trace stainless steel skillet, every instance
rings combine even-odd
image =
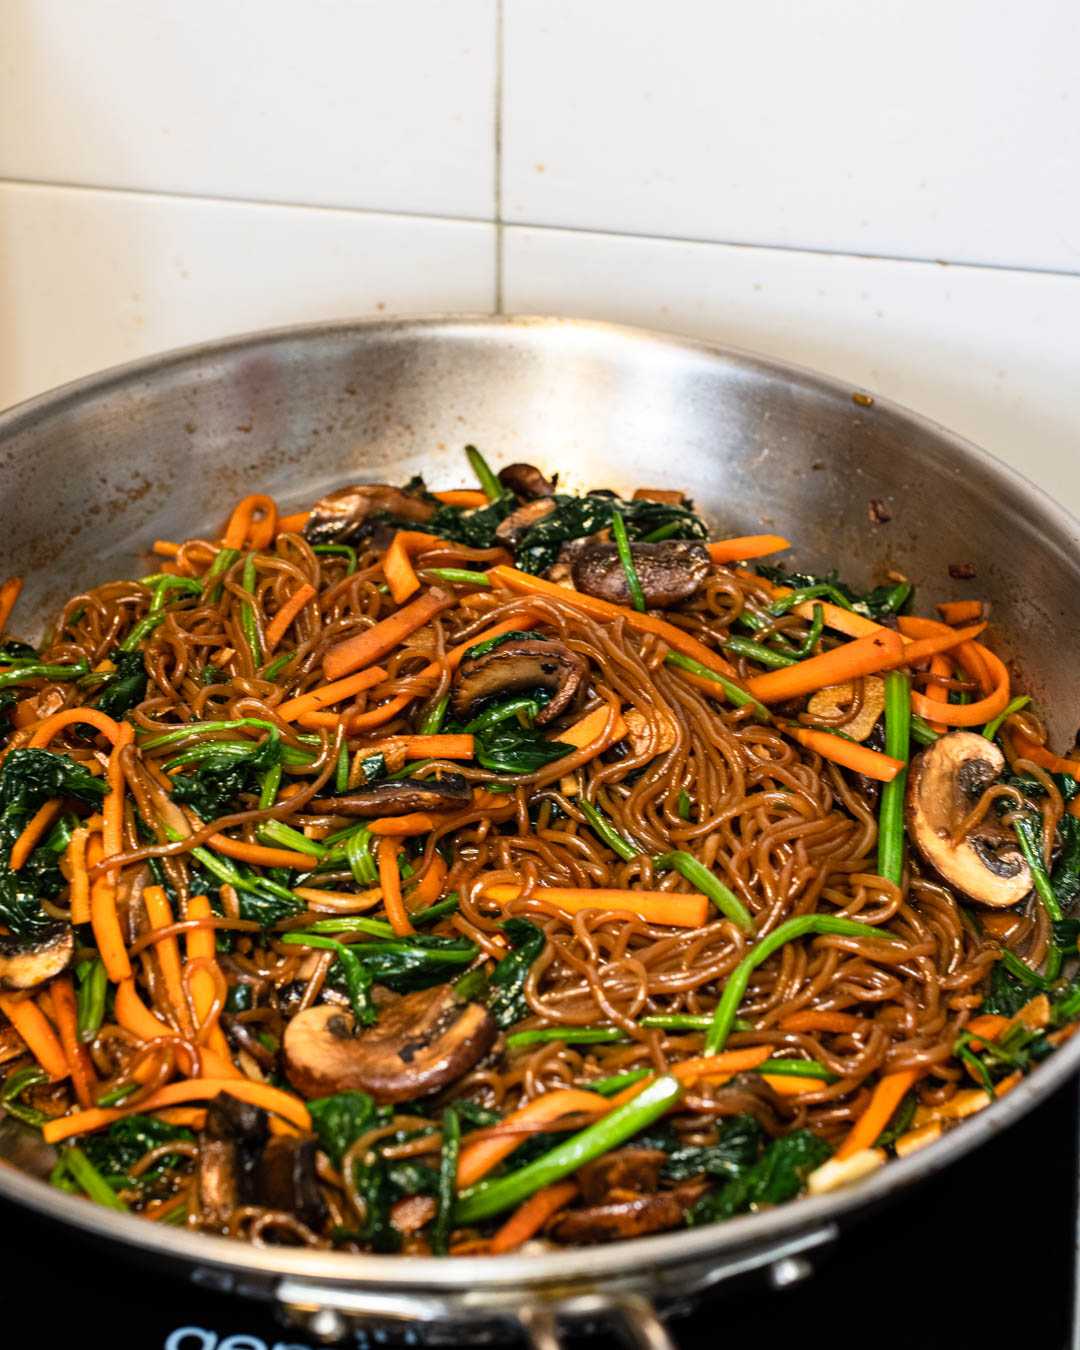
[[[897,567],[933,598],[970,591],[991,602],[996,647],[1017,659],[1059,742],[1069,744],[1080,722],[1080,689],[1070,648],[1080,615],[1080,525],[1041,492],[983,452],[924,419],[881,401],[867,402],[837,381],[743,352],[604,324],[554,319],[439,317],[299,328],[231,339],[157,357],[72,384],[0,415],[0,577],[17,572],[28,579],[19,614],[44,616],[79,587],[145,571],[149,541],[217,528],[234,499],[251,491],[269,491],[287,508],[351,480],[398,481],[419,470],[437,487],[462,482],[462,445],[475,441],[495,464],[530,459],[579,486],[687,488],[717,530],[738,534],[773,530],[795,541],[792,561],[811,570],[835,566],[856,584]],[[42,1184],[49,1153],[15,1121],[0,1121],[0,1194],[116,1247],[118,1256],[152,1262],[209,1287],[271,1300],[311,1337],[340,1335],[351,1328],[400,1328],[434,1343],[503,1336],[521,1324],[535,1346],[555,1346],[560,1322],[615,1318],[635,1344],[662,1347],[666,1336],[653,1311],[730,1279],[766,1272],[778,1284],[797,1279],[840,1224],[932,1174],[1029,1110],[1080,1066],[1080,1037],[1064,1046],[1012,1093],[933,1145],[849,1190],[730,1222],[596,1249],[492,1260],[366,1257],[249,1246],[164,1228],[95,1207]],[[975,583],[949,581],[949,563],[973,563]],[[882,501],[891,519],[873,523],[870,500]]]

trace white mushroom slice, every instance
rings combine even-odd
[[[862,678],[863,689],[861,706],[855,717],[838,729],[856,741],[863,742],[870,736],[885,707],[884,682],[880,676],[870,675]],[[850,707],[854,701],[855,693],[852,680],[841,684],[820,689],[809,701],[806,709],[812,716],[833,718],[837,713]]]
[[[886,1154],[882,1149],[866,1148],[844,1159],[831,1159],[811,1173],[807,1179],[807,1190],[809,1195],[821,1195],[855,1183],[873,1173],[886,1162]]]
[[[669,715],[658,708],[654,710],[652,718],[647,718],[639,709],[631,708],[623,712],[623,718],[627,728],[627,735],[635,755],[651,752],[654,756],[666,753],[674,748],[678,740],[678,728]]]

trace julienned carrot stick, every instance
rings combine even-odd
[[[316,597],[317,589],[306,582],[299,587],[274,616],[266,628],[265,633],[267,658],[274,651],[292,622],[300,613],[308,602]]]
[[[1080,775],[1080,760],[1071,760],[1054,754],[1015,728],[1009,727],[1008,732],[1012,739],[1012,744],[1017,756],[1025,758],[1052,772],[1069,774],[1075,776]]]
[[[977,600],[960,601],[939,603],[936,607],[944,622],[951,625],[977,622],[982,616],[982,602]]]
[[[990,721],[1001,713],[1008,704],[1010,695],[1010,681],[1008,671],[1003,662],[990,650],[977,642],[963,643],[956,651],[958,660],[968,673],[980,678],[980,670],[985,670],[994,690],[979,701],[968,704],[939,704],[919,693],[912,693],[911,700],[912,712],[928,720],[934,720],[952,726],[978,726]]]
[[[229,1047],[218,1021],[222,1009],[213,1010],[215,994],[215,981],[209,967],[216,969],[214,928],[206,926],[189,930],[186,935],[186,953],[188,962],[201,961],[205,966],[189,971],[187,978],[197,1028],[196,1037],[227,1061],[232,1062]],[[188,919],[209,919],[213,913],[207,895],[196,895],[189,898],[187,913]]]
[[[571,606],[597,618],[609,620],[622,618],[633,631],[651,633],[661,638],[673,649],[695,660],[729,679],[737,678],[736,673],[727,661],[695,638],[667,621],[566,588],[505,565],[497,565],[486,572],[491,580],[517,593],[544,596]]]
[[[156,555],[168,558],[177,558],[181,546],[171,541],[157,540],[152,545],[152,552]]]
[[[397,858],[400,844],[392,837],[380,837],[377,847],[377,855],[379,878],[383,893],[383,899],[386,916],[396,937],[404,937],[416,934],[403,902]]]
[[[176,1031],[147,1008],[142,1002],[136,990],[134,978],[120,983],[116,989],[114,1012],[117,1023],[142,1041],[177,1038]],[[217,1078],[242,1076],[228,1058],[224,1058],[207,1047],[200,1047],[200,1054],[202,1059],[201,1076]],[[182,1045],[178,1052],[180,1072],[191,1074],[194,1066],[189,1053]]]
[[[815,606],[820,606],[823,611],[825,625],[831,629],[855,638],[873,635],[884,630],[884,626],[853,611],[847,610],[840,606],[816,598],[793,607],[793,612],[804,618],[812,620]],[[791,594],[792,588],[773,585],[766,580],[742,569],[736,569],[736,574],[742,579],[763,588],[775,600]]]
[[[363,756],[379,754],[386,756],[404,755],[405,760],[435,758],[468,760],[474,758],[475,740],[473,734],[459,733],[434,733],[396,736],[392,736],[359,748],[357,752]]]
[[[918,1079],[920,1073],[914,1069],[906,1069],[882,1076],[874,1089],[869,1104],[835,1154],[836,1160],[842,1160],[873,1146],[906,1093]]]
[[[707,918],[709,901],[705,895],[698,893],[645,892],[628,890],[551,887],[537,887],[530,894],[530,898],[549,904],[565,913],[572,914],[587,910],[596,910],[633,915],[644,922],[673,927],[696,928],[703,926]],[[512,883],[492,883],[484,887],[483,893],[500,905],[516,900],[521,892],[521,887]]]
[[[366,630],[349,638],[329,649],[323,659],[323,670],[328,680],[336,680],[379,661],[401,644],[403,640],[443,610],[454,603],[454,596],[450,592],[437,588],[432,588],[395,613]]]
[[[951,675],[952,665],[943,654],[935,654],[930,661],[929,672],[932,676],[947,678]],[[933,682],[926,686],[924,697],[938,703],[947,704],[949,700],[949,690],[944,684]],[[935,721],[930,721],[931,729],[939,733],[946,731],[945,724]]]
[[[822,757],[882,782],[891,782],[904,767],[903,762],[838,735],[789,722],[782,725],[784,732],[805,747],[814,751]]]
[[[121,724],[97,709],[82,706],[63,709],[47,718],[36,729],[28,744],[33,748],[45,747],[59,729],[75,723],[89,724],[108,737],[114,746],[123,743],[126,738]]]
[[[15,1000],[0,993],[0,1009],[12,1024],[40,1065],[53,1081],[67,1077],[69,1070],[62,1046],[47,1018],[32,999]]]
[[[96,1109],[77,1113],[50,1121],[41,1128],[47,1142],[55,1143],[72,1136],[97,1130],[133,1113],[153,1113],[156,1109],[191,1101],[210,1100],[221,1092],[280,1115],[306,1132],[311,1131],[311,1118],[304,1104],[297,1098],[269,1085],[241,1078],[202,1079],[171,1083],[151,1094],[131,1108]]]
[[[110,981],[115,983],[131,977],[131,968],[117,912],[115,884],[107,874],[95,879],[92,883],[90,897],[90,920],[96,943]]]
[[[87,1048],[79,1041],[77,1025],[77,1004],[70,974],[65,973],[52,980],[49,987],[59,1037],[79,1104],[85,1109],[94,1105],[93,1086],[97,1079]]]
[[[379,837],[397,838],[428,833],[435,828],[437,821],[426,812],[415,812],[395,817],[375,818],[366,825],[370,833]]]
[[[105,859],[121,852],[123,847],[123,806],[125,786],[125,779],[120,762],[120,752],[134,741],[134,729],[128,722],[118,724],[118,734],[106,768],[106,778],[108,790],[102,805],[102,835]],[[116,870],[112,869],[111,878],[116,881]]]
[[[692,1086],[701,1080],[713,1084],[723,1084],[737,1073],[755,1068],[766,1061],[771,1055],[771,1048],[767,1046],[753,1046],[725,1052],[712,1056],[704,1056],[692,1058],[670,1068],[669,1072],[687,1086]],[[610,1100],[612,1107],[622,1106],[636,1096],[656,1079],[654,1074],[649,1077],[632,1084],[613,1096]]]
[[[310,871],[313,865],[313,859],[310,855],[256,844],[252,844],[221,834],[214,834],[207,841],[208,846],[228,857],[247,862],[256,866],[274,867],[278,866]]]
[[[275,537],[285,533],[300,533],[311,516],[311,511],[302,511],[285,516],[279,516],[276,523]]]
[[[747,681],[746,688],[756,698],[763,702],[778,702],[797,697],[887,668],[902,658],[904,646],[900,635],[886,628],[879,633],[857,639],[817,656],[811,657],[792,666],[766,672]]]
[[[945,633],[914,638],[905,645],[902,658],[897,664],[915,665],[930,657],[949,651],[977,637],[986,627],[986,623],[978,623],[967,628],[950,630]],[[910,637],[910,633],[905,634],[902,627],[901,634]],[[905,622],[902,615],[899,623]]]
[[[448,505],[458,506],[468,509],[477,509],[488,505],[488,498],[486,493],[481,490],[467,489],[454,489],[434,492],[433,495],[441,502]]]
[[[392,597],[396,603],[401,604],[419,589],[421,584],[413,567],[406,543],[407,531],[397,531],[383,558],[383,569]]]
[[[13,845],[10,854],[9,866],[12,871],[17,871],[22,867],[37,844],[60,812],[63,802],[59,799],[54,799],[45,803],[33,816],[23,829]]]
[[[21,578],[15,577],[6,580],[0,588],[0,636],[2,636],[24,583]]]
[[[239,550],[250,540],[251,547],[257,549],[266,547],[273,538],[277,523],[277,507],[273,499],[262,494],[252,494],[242,499],[234,509],[227,526],[223,540],[223,547]],[[255,511],[263,511],[261,521],[253,523]]]
[[[83,826],[73,830],[69,843],[66,858],[70,874],[70,888],[69,903],[72,923],[76,925],[90,922],[90,885],[88,875],[88,843],[91,832]],[[101,860],[100,835],[94,835],[99,845],[98,854],[91,865],[95,865]]]
[[[158,939],[155,946],[167,997],[172,1005],[179,1024],[185,1035],[190,1036],[194,1030],[184,991],[179,948],[175,934]],[[151,929],[165,928],[174,922],[174,916],[165,892],[161,886],[153,885],[144,887],[143,898]]]
[[[530,1197],[499,1229],[489,1243],[488,1250],[490,1254],[497,1254],[513,1250],[534,1236],[553,1215],[563,1208],[577,1195],[579,1188],[576,1182],[571,1179],[546,1185]]]
[[[790,1014],[779,1021],[779,1029],[800,1032],[805,1032],[818,1030],[841,1033],[849,1033],[854,1032],[867,1025],[865,1020],[853,1014],[833,1011],[809,1009]]]
[[[617,711],[610,729],[605,733],[612,705],[606,703],[588,713],[566,730],[553,734],[552,738],[581,750],[594,745],[597,755],[627,735],[627,728],[621,712]]]
[[[788,549],[790,542],[777,535],[765,534],[760,535],[740,537],[715,541],[707,545],[711,560],[720,565],[753,558]]]
[[[514,1132],[512,1127],[549,1124],[564,1116],[584,1114],[601,1115],[611,1110],[611,1103],[602,1095],[581,1089],[556,1089],[535,1098],[505,1117],[502,1124],[510,1128],[505,1135],[484,1138],[471,1143],[467,1139],[463,1142],[458,1159],[457,1182],[459,1191],[472,1186],[512,1153],[522,1141],[522,1134]]]
[[[432,905],[441,897],[448,869],[446,863],[437,852],[422,879],[411,888],[406,899],[409,909],[414,912]]]
[[[813,1091],[819,1091],[824,1085],[822,1079],[802,1076],[775,1074],[762,1074],[763,1081],[776,1093],[783,1096],[794,1096]]]
[[[382,667],[375,665],[359,671],[352,675],[317,687],[301,695],[285,701],[274,710],[277,716],[285,721],[293,721],[307,713],[331,704],[343,701],[387,679],[387,673]]]

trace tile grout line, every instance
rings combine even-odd
[[[494,192],[494,312],[501,315],[504,311],[504,226],[502,212],[502,123],[503,101],[503,50],[504,0],[495,0],[495,31],[496,53],[493,130],[494,134],[494,156],[493,160]]]

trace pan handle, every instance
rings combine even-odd
[[[629,1350],[677,1350],[677,1346],[649,1300],[640,1295],[628,1293],[624,1295],[601,1296],[595,1300],[595,1319],[609,1324]],[[532,1304],[518,1309],[517,1319],[529,1350],[562,1350],[562,1340],[554,1310],[550,1305]]]

